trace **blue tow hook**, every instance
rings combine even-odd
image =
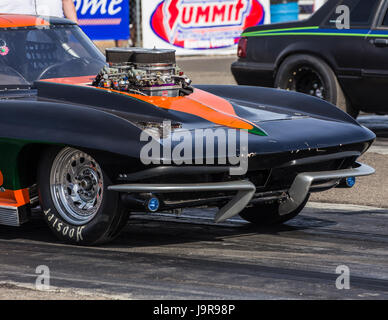
[[[158,211],[160,204],[160,203],[159,199],[155,197],[151,197],[147,202],[146,207],[147,205],[147,209],[151,212],[155,212]]]

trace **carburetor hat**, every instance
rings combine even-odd
[[[175,50],[171,49],[147,49],[135,47],[131,48],[110,48],[106,49],[106,61],[111,64],[124,63],[147,64],[175,64],[176,62],[175,54]]]

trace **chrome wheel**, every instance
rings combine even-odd
[[[59,152],[54,161],[51,169],[50,178],[50,185],[51,197],[58,212],[64,220],[73,225],[84,225],[91,221],[95,216],[100,208],[103,197],[104,184],[102,170],[96,161],[89,155],[79,150],[71,148],[65,148]]]

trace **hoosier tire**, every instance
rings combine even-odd
[[[339,83],[336,75],[329,65],[326,62],[319,58],[308,54],[298,54],[287,57],[280,66],[275,79],[275,87],[282,89],[299,92],[317,97],[325,100],[335,105],[339,108],[356,119],[360,111],[353,106],[345,95]]]
[[[68,147],[64,148],[54,147],[47,150],[41,158],[38,170],[38,180],[39,196],[44,218],[51,230],[59,239],[68,243],[80,245],[92,245],[106,243],[116,238],[128,221],[129,213],[121,204],[118,193],[107,190],[107,186],[111,184],[111,180],[104,171],[102,166],[88,154],[82,151]]]

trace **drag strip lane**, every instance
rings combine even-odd
[[[179,218],[169,215],[150,216],[138,214],[133,217],[122,235],[111,244],[98,247],[73,247],[56,242],[40,219],[35,219],[31,224],[20,229],[0,227],[0,282],[25,283],[33,284],[36,278],[35,269],[38,265],[50,266],[52,285],[56,287],[96,292],[123,298],[173,299],[224,298],[231,299],[318,298],[388,298],[388,258],[387,247],[388,212],[373,208],[358,210],[335,209],[335,205],[322,206],[313,204],[294,220],[280,227],[256,229],[237,218],[222,225],[214,225],[211,221],[211,213],[204,210],[192,210]],[[338,265],[347,265],[351,272],[351,290],[338,290],[335,286],[336,275],[335,270]]]

